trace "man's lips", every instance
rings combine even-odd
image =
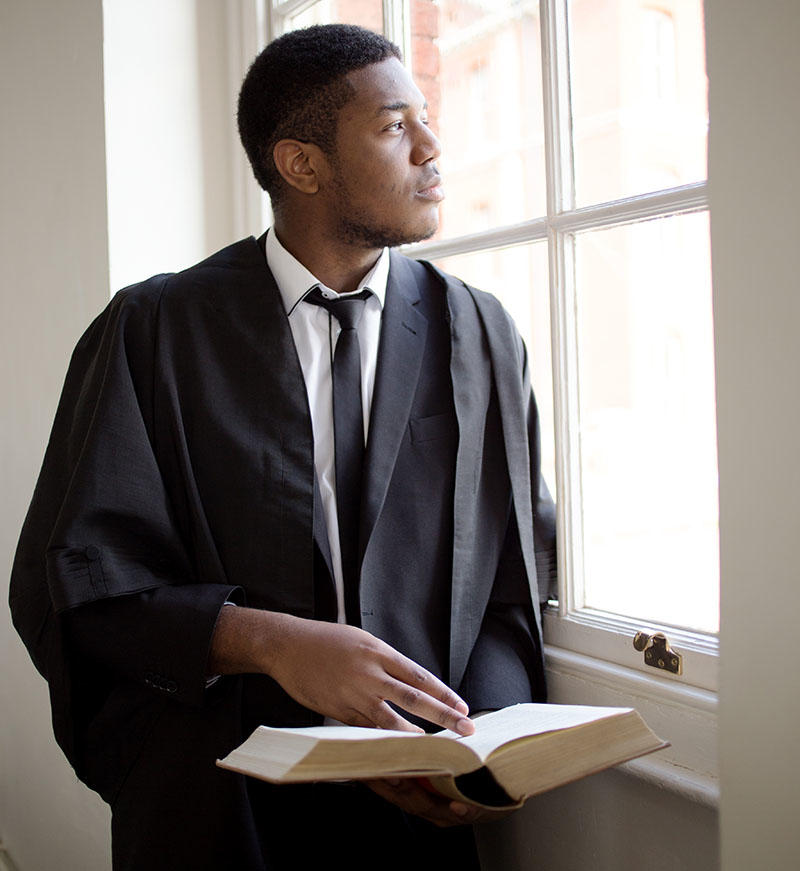
[[[427,199],[433,202],[441,202],[444,198],[444,191],[439,177],[428,182],[427,186],[417,191],[417,196]]]

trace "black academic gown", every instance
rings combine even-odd
[[[257,242],[251,238],[233,245],[183,273],[157,277],[119,293],[87,331],[74,352],[41,474],[15,557],[10,600],[16,626],[50,687],[56,737],[81,778],[111,803],[114,814],[115,867],[261,868],[271,798],[255,814],[246,779],[213,766],[257,724],[306,725],[320,721],[264,676],[226,677],[206,688],[207,653],[219,609],[226,600],[318,619],[335,619],[327,541],[314,478],[312,433],[304,383],[280,297]],[[361,625],[443,678],[476,710],[545,697],[537,600],[553,575],[553,506],[539,478],[538,428],[522,343],[497,301],[433,269],[392,253],[362,493]]]

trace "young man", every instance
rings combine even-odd
[[[272,198],[275,222],[263,238],[239,242],[180,274],[160,276],[121,292],[90,327],[74,353],[45,461],[16,557],[10,597],[16,624],[51,689],[56,736],[79,776],[111,803],[115,869],[280,869],[344,863],[349,867],[477,866],[470,824],[482,814],[429,793],[414,781],[278,788],[214,768],[214,763],[259,724],[308,725],[327,718],[351,724],[410,730],[445,727],[470,735],[468,712],[544,697],[534,549],[545,584],[552,568],[554,514],[539,474],[537,421],[519,337],[495,300],[388,248],[429,237],[437,227],[439,143],[427,124],[425,103],[390,42],[358,27],[332,26],[291,33],[271,44],[254,62],[240,94],[239,127],[256,176]]]

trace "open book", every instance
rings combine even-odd
[[[274,783],[281,783],[409,777],[425,778],[435,790],[448,797],[489,808],[519,807],[526,798],[669,745],[654,734],[634,709],[542,704],[519,704],[476,718],[474,735],[465,737],[447,730],[432,735],[346,726],[330,726],[284,729],[259,726],[242,745],[217,762],[219,766]]]

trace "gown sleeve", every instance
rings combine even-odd
[[[76,662],[94,662],[106,672],[143,684],[155,693],[198,705],[204,702],[207,657],[217,616],[224,601],[242,602],[241,591],[214,565],[198,565],[190,546],[188,523],[177,514],[164,481],[164,466],[170,462],[169,450],[157,451],[154,436],[154,364],[159,300],[169,276],[161,276],[119,293],[84,333],[73,353],[40,475],[20,538],[11,577],[10,602],[14,623],[39,671],[50,682],[57,736],[59,715],[68,707]]]

